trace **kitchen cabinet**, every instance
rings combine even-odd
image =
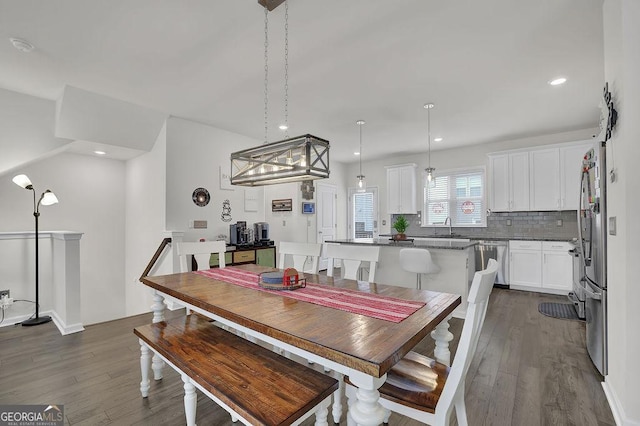
[[[531,241],[511,240],[509,244],[509,270],[510,278],[509,283],[512,288],[526,290],[558,294],[566,294],[572,289],[573,271],[573,260],[568,251],[574,247],[571,243],[559,241]]]
[[[387,166],[387,198],[388,202],[387,209],[389,214],[417,214],[416,199],[416,194],[417,190],[416,185],[416,164],[403,164],[405,165]]]
[[[591,141],[578,144],[547,149],[533,150],[530,153],[531,192],[531,210],[536,211],[567,210],[578,210],[580,173],[583,156],[592,145]]]
[[[530,202],[530,209],[533,211],[543,211],[560,210],[560,161],[558,148],[534,150],[530,152],[530,167],[531,179]]]
[[[583,157],[589,149],[595,144],[591,141],[586,141],[579,144],[560,148],[560,165],[561,171],[560,177],[561,179],[560,184],[561,210],[577,210],[579,207],[580,183]]]
[[[548,289],[553,289],[560,290],[567,293],[572,290],[573,272],[573,258],[568,252],[574,246],[567,242],[543,242],[542,251],[542,287]]]
[[[509,260],[510,286],[520,286],[542,288],[542,242],[538,241],[509,241]]]
[[[497,212],[504,211],[529,211],[530,191],[529,152],[513,152],[515,153],[493,154],[489,154],[490,172],[490,209]]]

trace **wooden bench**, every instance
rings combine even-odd
[[[316,424],[326,424],[331,395],[338,387],[337,380],[286,358],[213,325],[207,320],[195,315],[188,315],[168,321],[137,327],[133,332],[140,338],[142,379],[140,388],[143,397],[147,397],[150,389],[149,370],[151,363],[151,350],[180,374],[184,383],[185,394],[184,401],[187,426],[195,425],[196,403],[195,386],[220,406],[231,414],[233,421],[239,420],[248,425],[287,425],[298,424],[316,412]],[[161,378],[161,372],[154,367],[155,379]]]

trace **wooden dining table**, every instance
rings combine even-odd
[[[164,321],[165,298],[174,299],[191,310],[212,319],[244,334],[247,338],[261,341],[324,366],[325,370],[332,370],[339,375],[348,375],[350,382],[359,388],[356,402],[349,407],[349,414],[356,424],[373,426],[382,423],[384,412],[379,402],[378,388],[385,382],[387,372],[417,344],[430,333],[436,342],[435,358],[449,365],[450,355],[448,345],[453,336],[448,330],[448,317],[461,302],[459,295],[391,286],[305,273],[306,283],[366,293],[379,298],[391,298],[422,302],[423,306],[398,323],[291,298],[282,292],[267,292],[243,287],[221,279],[216,279],[194,272],[156,276],[143,276],[140,281],[154,290],[153,322]],[[233,267],[258,274],[278,269],[251,264]],[[332,415],[337,424],[342,413],[341,398],[335,398]]]

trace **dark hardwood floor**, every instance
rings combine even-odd
[[[549,318],[540,314],[537,309],[539,302],[565,302],[565,297],[499,289],[495,289],[491,297],[489,309],[477,350],[466,381],[466,399],[470,425],[615,425],[614,421],[600,383],[601,377],[592,365],[585,348],[585,330],[583,322]],[[68,425],[184,425],[182,380],[171,368],[165,368],[164,380],[152,383],[149,399],[140,397],[139,344],[132,332],[134,327],[151,321],[151,314],[147,314],[90,326],[83,332],[61,337],[53,323],[32,327],[11,326],[0,328],[0,404],[63,404]],[[230,416],[198,392],[197,424],[202,425],[231,425]],[[416,347],[417,351],[432,356],[433,342],[427,337]],[[389,424],[406,426],[420,424],[393,413]],[[450,329],[457,337],[460,333],[463,321],[454,319]],[[458,338],[451,345],[454,354]],[[312,426],[313,418],[303,424]],[[343,414],[342,425],[347,423]]]

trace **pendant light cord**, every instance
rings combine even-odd
[[[360,130],[359,132],[360,138],[359,142],[360,146],[359,165],[359,175],[362,176],[362,127],[364,123],[360,121],[358,122]]]
[[[267,7],[264,7],[265,18],[264,19],[264,85],[264,143],[266,144],[268,141],[268,11]]]
[[[427,108],[428,120],[428,166],[430,170],[431,168],[431,151],[430,144],[431,146],[430,126],[430,109],[432,108],[431,106]]]
[[[285,47],[284,51],[285,55],[284,59],[285,61],[284,88],[284,125],[286,126],[285,131],[285,139],[289,139],[288,126],[288,55],[289,51],[288,44],[288,0],[285,0]]]

